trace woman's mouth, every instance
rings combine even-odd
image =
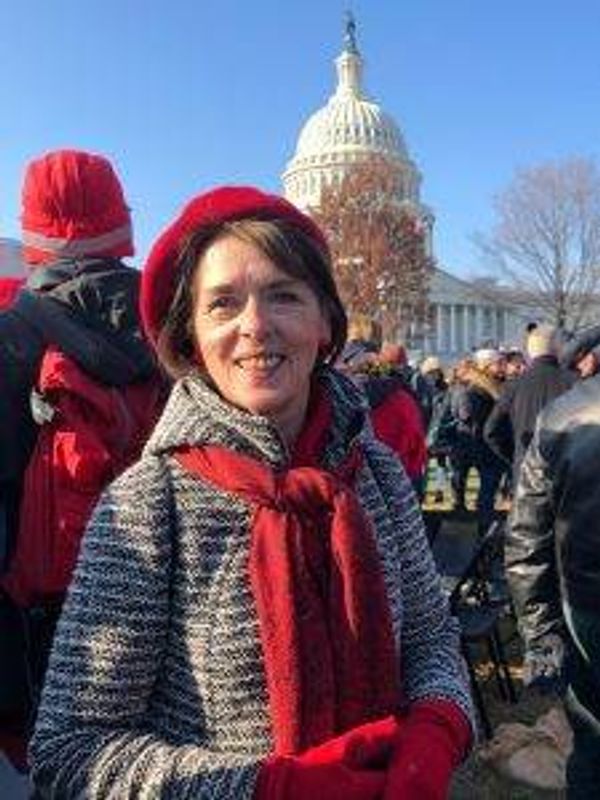
[[[281,365],[285,359],[283,355],[268,353],[260,353],[235,359],[235,364],[243,370],[251,372],[271,372]]]

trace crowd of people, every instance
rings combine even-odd
[[[421,500],[428,472],[431,481],[433,458],[435,470],[449,471],[453,513],[463,514],[468,510],[465,501],[468,478],[477,493],[470,510],[476,514],[479,534],[483,535],[493,521],[509,508],[505,531],[505,573],[524,648],[525,685],[564,697],[564,706],[573,731],[574,745],[567,769],[568,798],[593,798],[600,784],[600,539],[597,465],[600,424],[600,326],[592,326],[574,336],[545,323],[532,325],[525,332],[523,350],[484,346],[445,370],[438,357],[430,356],[411,369],[401,348],[378,347],[376,331],[346,346],[351,358],[344,366],[366,383],[369,397],[376,397],[381,376],[395,376],[399,392],[416,404],[420,413],[420,430],[412,410],[405,412],[406,424],[401,423],[402,406],[396,406],[395,428],[403,434],[378,427],[373,410],[373,425],[378,434],[401,458]],[[433,492],[433,504],[447,500],[439,489]],[[415,451],[423,455],[417,463],[409,457]]]
[[[569,765],[569,797],[586,797],[600,782],[599,581],[595,472],[600,426],[599,327],[570,338],[545,323],[530,327],[523,350],[483,346],[451,367],[432,355],[412,366],[403,345],[383,342],[380,325],[366,314],[347,315],[336,287],[327,241],[315,223],[286,200],[253,187],[223,186],[194,196],[157,239],[141,271],[121,260],[134,254],[131,220],[121,184],[109,161],[95,154],[67,149],[46,154],[28,164],[22,191],[22,238],[27,277],[0,285],[0,748],[29,778],[38,798],[251,798],[255,800],[441,800],[476,739],[476,726],[459,633],[433,560],[421,512],[432,467],[450,478],[455,514],[474,513],[480,534],[495,520],[499,492],[513,499],[506,537],[506,571],[522,633],[528,682],[563,681],[576,744]],[[467,485],[473,470],[478,474],[476,504],[467,509]]]

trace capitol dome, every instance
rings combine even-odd
[[[356,42],[354,21],[350,18],[347,23],[343,51],[336,60],[338,81],[336,89],[325,106],[314,113],[304,125],[299,136],[296,151],[282,177],[286,197],[303,209],[318,206],[322,188],[329,183],[341,180],[349,166],[371,156],[384,157],[398,172],[400,179],[398,200],[419,208],[419,193],[421,177],[414,163],[410,160],[404,139],[394,120],[376,103],[365,95],[361,84],[363,64]]]

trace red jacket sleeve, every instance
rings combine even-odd
[[[371,413],[371,418],[376,436],[396,453],[402,462],[409,478],[414,479],[420,477],[424,472],[427,460],[427,452],[422,414],[416,400],[401,387],[393,392],[376,408]]]

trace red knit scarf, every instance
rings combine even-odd
[[[336,475],[311,466],[296,466],[277,472],[254,459],[221,447],[203,446],[179,451],[174,455],[186,469],[225,490],[237,494],[253,506],[249,572],[259,620],[276,754],[295,753],[356,725],[397,711],[400,703],[399,668],[392,631],[391,618],[373,534],[348,480],[352,480],[361,461],[356,448]],[[314,460],[328,426],[329,408],[322,397],[311,415],[313,421],[297,443],[295,463]]]

